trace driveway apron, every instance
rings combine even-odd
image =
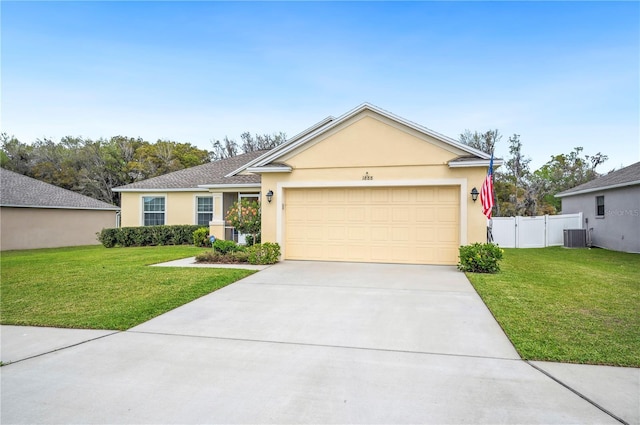
[[[1,423],[620,423],[606,413],[519,359],[518,355],[464,275],[453,267],[435,266],[302,262],[283,262],[129,330],[0,368],[2,383]]]

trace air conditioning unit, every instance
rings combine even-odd
[[[564,247],[571,248],[582,248],[586,247],[586,229],[564,229]]]

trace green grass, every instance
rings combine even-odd
[[[500,273],[492,275],[467,273],[468,277],[512,342],[522,358],[530,360],[640,367],[640,255],[596,249],[565,249],[561,247],[539,249],[505,249]]]
[[[231,269],[146,267],[148,265],[193,256],[202,252],[202,248],[186,246],[174,246],[107,249],[101,246],[82,247],[3,252],[1,256],[0,323],[7,325],[23,325],[99,329],[125,330],[236,281],[253,273],[254,271]]]

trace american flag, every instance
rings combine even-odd
[[[492,154],[489,168],[488,173],[482,185],[480,193],[480,198],[482,206],[483,214],[490,220],[492,213],[492,208],[494,204],[493,193],[493,154]]]

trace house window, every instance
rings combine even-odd
[[[197,197],[197,225],[203,225],[208,226],[213,219],[213,197]]]
[[[165,197],[149,197],[145,196],[143,199],[143,226],[160,225],[165,225]]]
[[[605,211],[604,196],[597,196],[596,199],[596,216],[598,216],[602,217],[605,215]]]

